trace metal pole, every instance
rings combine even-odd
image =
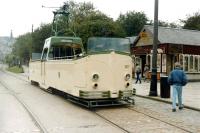
[[[34,25],[32,23],[31,32],[31,46],[30,59],[29,60],[33,59],[32,58],[32,53],[34,52],[33,49],[33,35],[34,29]]]
[[[155,0],[155,4],[154,17],[154,32],[153,45],[153,49],[152,64],[152,69],[151,82],[149,96],[157,96],[157,52],[158,36],[158,0]]]

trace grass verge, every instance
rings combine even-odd
[[[14,73],[23,73],[24,72],[22,67],[14,66],[12,67],[8,67],[7,70]]]

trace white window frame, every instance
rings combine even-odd
[[[161,72],[161,67],[162,67],[161,64],[161,59],[162,61],[161,57],[161,53],[158,53],[157,56],[157,72]],[[152,69],[152,57],[153,55],[152,54],[148,54],[146,57],[150,56],[150,72]],[[158,63],[158,58],[160,58],[160,61]],[[158,67],[159,65],[160,67]]]
[[[199,63],[198,56],[196,55],[194,55],[194,72],[198,72],[199,68]],[[197,60],[197,69],[196,66],[196,58]]]
[[[194,55],[186,54],[182,54],[179,56],[183,56],[183,65],[182,63],[183,69],[184,71],[188,73],[200,73],[200,55]],[[186,66],[185,61],[185,57],[189,58],[188,59],[187,68],[189,70],[186,71],[185,66],[186,68],[185,64]],[[195,68],[195,62],[196,64],[195,59],[196,57],[197,59],[197,71]],[[192,58],[192,63],[191,60],[191,56]]]
[[[167,68],[167,55],[166,54],[162,54],[162,72],[165,73]]]

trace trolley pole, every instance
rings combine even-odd
[[[154,30],[153,45],[153,49],[152,64],[152,69],[151,82],[149,96],[157,96],[157,52],[158,36],[158,0],[155,0],[154,18]]]

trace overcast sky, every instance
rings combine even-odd
[[[0,36],[9,36],[12,28],[14,37],[16,37],[27,32],[31,32],[32,23],[36,29],[41,23],[49,23],[52,21],[53,15],[52,13],[53,9],[48,9],[42,8],[42,5],[58,7],[63,5],[66,0],[0,0]],[[146,14],[149,19],[153,20],[154,12],[154,0],[73,0],[76,2],[90,1],[94,4],[95,8],[101,11],[116,20],[120,13],[125,13],[128,11],[142,11]],[[163,20],[169,22],[179,22],[178,19],[186,19],[187,15],[191,14],[191,15],[195,12],[200,11],[200,0],[159,0],[159,20]]]

